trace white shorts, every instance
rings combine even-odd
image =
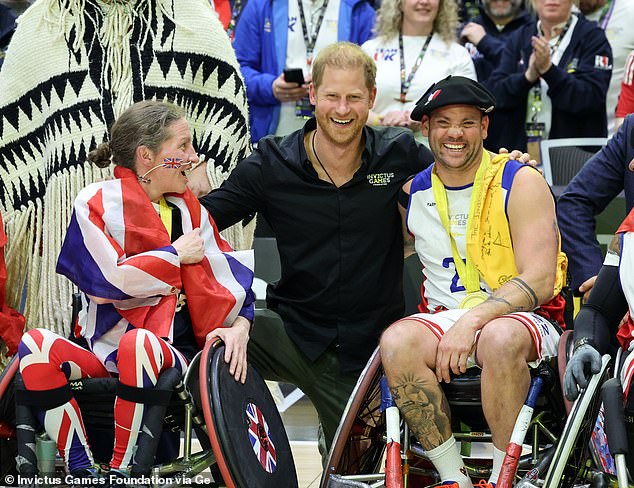
[[[538,359],[529,363],[529,367],[537,367],[541,361],[557,355],[557,351],[560,334],[553,324],[548,320],[538,314],[530,312],[517,312],[501,316],[505,318],[510,318],[518,321],[526,327],[530,333],[534,343]],[[450,329],[453,324],[469,309],[455,309],[438,312],[433,314],[424,313],[416,314],[406,318],[420,323],[425,326],[440,340],[446,331]],[[475,359],[475,348],[467,360],[467,367],[477,366]],[[480,331],[476,332],[476,342],[479,335]]]

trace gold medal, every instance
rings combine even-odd
[[[480,290],[475,292],[467,293],[466,297],[460,302],[459,308],[464,309],[470,309],[482,303],[488,299],[488,294]]]

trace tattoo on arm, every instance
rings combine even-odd
[[[513,307],[513,306],[509,301],[504,298],[500,296],[490,295],[487,300],[487,301],[492,302],[496,302],[501,303],[507,306],[511,309],[514,309],[518,307]]]
[[[431,383],[413,375],[407,374],[397,378],[390,388],[393,397],[402,414],[424,449],[429,450],[439,446],[451,436],[451,429],[448,404],[437,382]]]
[[[524,281],[518,277],[512,278],[508,283],[512,284],[521,291],[522,291],[531,305],[530,310],[534,309],[539,306],[539,301],[536,294],[532,288]]]

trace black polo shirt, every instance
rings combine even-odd
[[[223,185],[201,200],[222,230],[256,211],[265,217],[275,233],[281,261],[281,280],[267,289],[267,306],[281,315],[290,338],[311,360],[315,360],[333,343],[337,346],[343,371],[361,370],[377,344],[381,331],[392,322],[402,317],[404,306],[402,283],[403,257],[402,224],[397,206],[398,191],[407,178],[428,166],[434,160],[428,149],[417,144],[409,131],[396,128],[364,128],[365,142],[361,166],[350,181],[339,188],[319,179],[307,156],[304,146],[304,133],[316,128],[316,119],[310,119],[303,129],[282,138],[269,136],[262,139],[254,153],[238,164]]]

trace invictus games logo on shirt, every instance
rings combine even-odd
[[[394,173],[375,173],[367,175],[368,181],[372,186],[386,186],[390,183],[392,178],[394,177]]]

